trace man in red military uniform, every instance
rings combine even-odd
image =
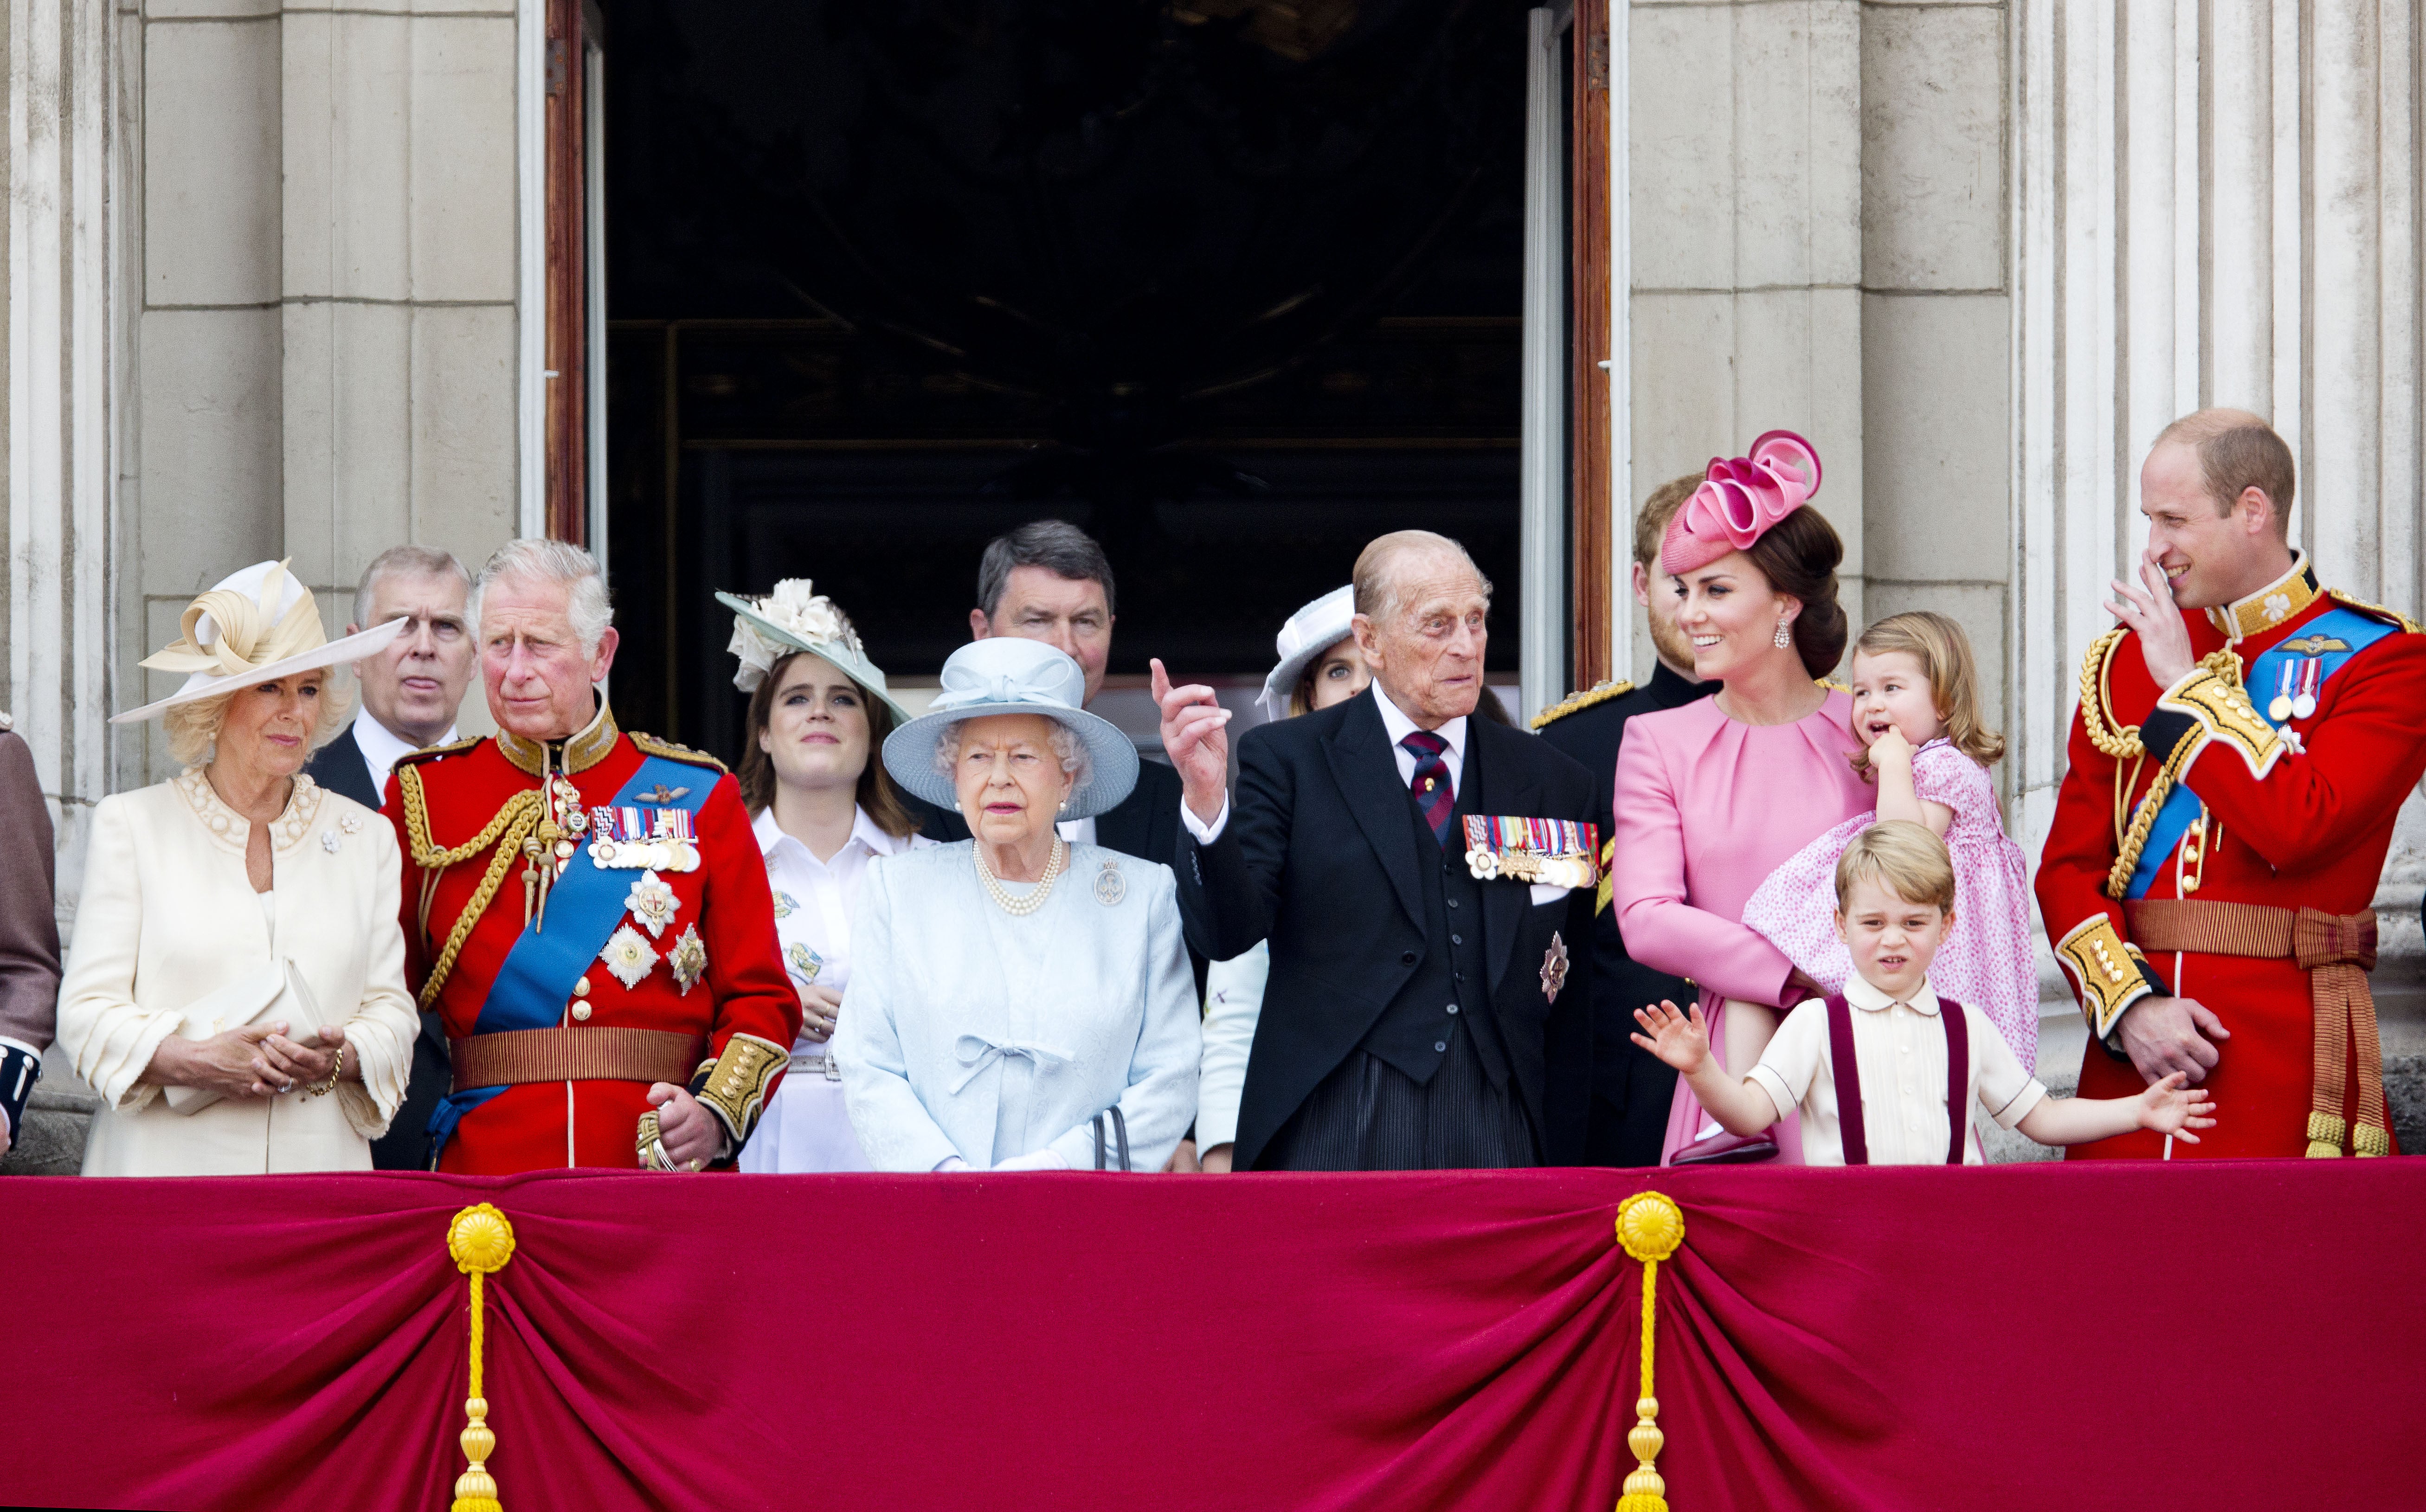
[[[2218,1127],[2174,1156],[2390,1154],[2369,970],[2375,960],[2374,896],[2400,804],[2426,770],[2426,638],[2398,615],[2325,590],[2287,538],[2295,480],[2289,449],[2258,416],[2216,409],[2178,420],[2159,437],[2141,473],[2142,508],[2151,526],[2139,586],[2115,583],[2118,625],[2090,649],[2064,776],[2035,885],[2042,914],[2058,957],[2082,1001],[2093,1038],[2078,1082],[2081,1096],[2127,1096],[2175,1070],[2214,1094]],[[2154,1157],[2163,1150],[2156,1134],[2138,1133],[2072,1150],[2071,1158]]]
[[[801,1005],[780,958],[770,891],[736,784],[711,757],[618,729],[595,685],[606,678],[616,646],[602,574],[587,552],[557,541],[517,540],[498,551],[474,587],[472,612],[495,736],[420,752],[399,760],[384,799],[408,863],[402,912],[410,977],[423,1009],[439,1014],[450,1044],[454,1087],[430,1122],[436,1169],[477,1175],[582,1165],[696,1170],[736,1155],[778,1081],[800,1025]]]

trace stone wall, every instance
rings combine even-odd
[[[2006,9],[1999,4],[1861,5],[1854,0],[1753,0],[1718,4],[1643,0],[1630,14],[1633,491],[1740,449],[1760,430],[1783,426],[1812,436],[1828,469],[1817,505],[1846,539],[1843,595],[1854,625],[1910,607],[1933,607],[1959,618],[1975,640],[1994,707],[2003,707],[2010,569],[2010,284],[2005,125]],[[1634,676],[1649,673],[1648,637],[1637,635]]]
[[[119,500],[125,559],[120,618],[120,703],[159,696],[170,683],[132,665],[170,637],[189,597],[235,567],[283,555],[315,591],[332,634],[348,621],[353,580],[377,552],[404,540],[451,548],[475,565],[516,528],[519,494],[516,370],[520,264],[514,8],[498,0],[449,0],[400,8],[283,8],[261,0],[154,0],[129,36],[124,77],[138,93],[140,286],[132,346],[139,378],[128,394],[127,458]],[[156,724],[118,749],[119,786],[158,780],[170,768]]]

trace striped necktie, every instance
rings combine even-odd
[[[1440,844],[1447,845],[1452,825],[1455,796],[1450,775],[1443,757],[1448,742],[1436,732],[1415,730],[1402,739],[1400,745],[1415,754],[1416,759],[1411,780],[1411,792]]]

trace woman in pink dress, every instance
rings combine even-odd
[[[1779,1014],[1817,988],[1774,944],[1740,923],[1743,904],[1774,869],[1823,832],[1871,807],[1871,794],[1846,758],[1856,749],[1850,696],[1814,682],[1836,665],[1849,632],[1835,583],[1843,547],[1831,524],[1804,502],[1819,490],[1821,467],[1810,444],[1787,431],[1764,434],[1744,458],[1712,461],[1703,486],[1674,519],[1663,545],[1660,563],[1680,601],[1678,625],[1691,639],[1696,677],[1723,683],[1717,697],[1631,720],[1615,772],[1613,904],[1628,953],[1644,964],[1696,983],[1715,1054],[1727,1068],[1752,1065],[1774,1032]],[[1671,1111],[1662,1160],[1800,1158],[1799,1126],[1789,1117],[1770,1135],[1739,1139],[1716,1127],[1680,1079]]]

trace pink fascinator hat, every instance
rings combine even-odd
[[[1661,568],[1670,574],[1689,573],[1734,551],[1745,549],[1818,493],[1822,468],[1815,449],[1801,435],[1776,429],[1759,436],[1745,458],[1711,459],[1703,483],[1674,517],[1662,540]]]

